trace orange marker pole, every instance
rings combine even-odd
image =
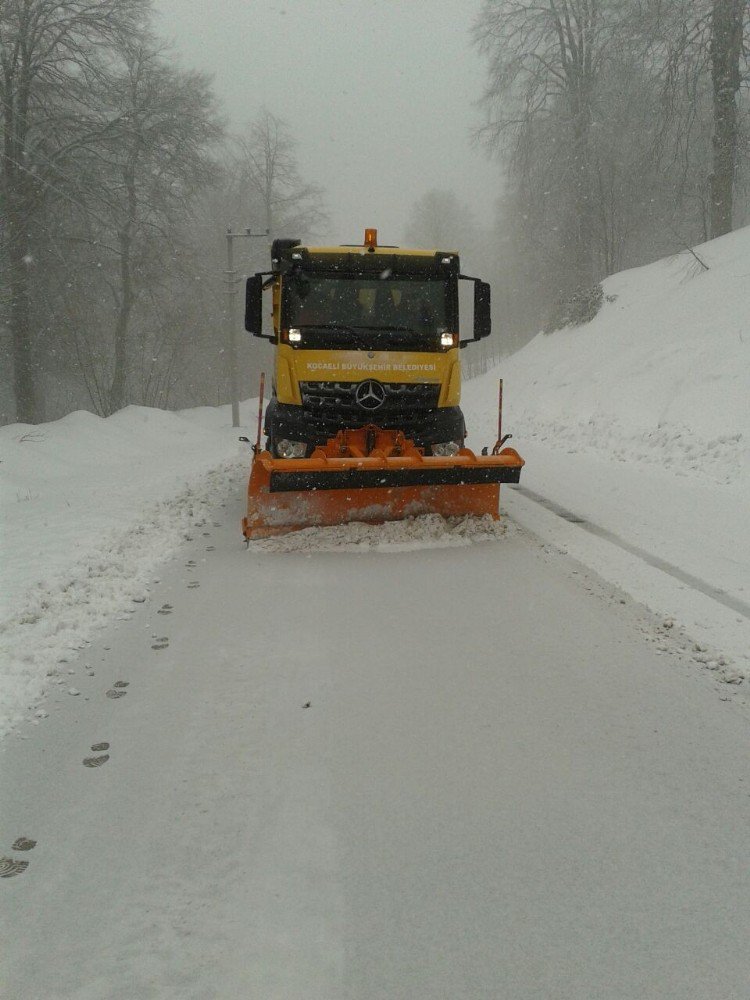
[[[260,450],[260,445],[262,429],[262,421],[265,379],[265,373],[262,371],[260,378],[259,401],[259,405],[257,431],[255,450],[256,455]]]
[[[498,390],[498,431],[497,440],[498,442],[502,441],[502,416],[503,394],[503,379],[499,379]]]

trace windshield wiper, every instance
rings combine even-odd
[[[359,324],[347,325],[335,323],[308,323],[302,324],[298,323],[294,325],[303,330],[332,330],[341,331],[355,337],[359,334],[367,333],[377,339],[379,335],[386,335],[393,332],[403,332],[416,334],[416,332],[411,326],[397,326],[361,325]]]
[[[355,329],[352,326],[332,323],[307,323],[303,324],[297,323],[296,326],[301,329],[322,329],[341,330],[350,333],[354,333]]]
[[[408,326],[398,326],[392,325],[383,326],[379,325],[375,326],[359,326],[356,328],[371,331],[376,331],[389,332],[396,331],[413,332],[412,328]]]

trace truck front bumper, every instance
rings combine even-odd
[[[379,422],[377,411],[362,414],[362,418],[353,422],[349,414],[338,417],[329,411],[322,413],[305,407],[280,403],[272,397],[266,410],[264,428],[269,444],[284,439],[306,442],[311,452],[313,447],[323,445],[339,431],[374,424],[385,430],[399,430],[419,448],[427,449],[434,444],[449,441],[463,442],[466,432],[463,414],[459,407],[439,407],[427,410],[411,411],[406,418],[386,416]]]

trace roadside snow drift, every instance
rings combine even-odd
[[[576,454],[581,449],[622,462],[642,463],[711,483],[747,485],[750,478],[750,226],[695,249],[708,271],[688,252],[605,279],[603,308],[591,323],[540,335],[476,383],[506,379],[507,426],[521,440],[533,439]],[[471,431],[488,440],[496,429],[496,414],[485,406],[489,394],[476,391],[473,384],[468,389]],[[634,475],[632,494],[638,494],[638,481]]]
[[[142,600],[156,570],[226,496],[228,482],[243,475],[250,462],[247,446],[240,445],[227,408],[201,408],[180,414],[141,407],[130,407],[106,419],[79,410],[56,422],[34,426],[16,424],[0,428],[0,498],[3,522],[0,562],[0,734],[27,716],[51,684],[64,683],[66,665],[104,623],[132,611],[134,601]]]
[[[497,378],[504,378],[504,428],[526,461],[519,490],[504,489],[504,503],[511,515],[545,539],[563,548],[660,614],[683,625],[697,643],[696,653],[715,669],[732,660],[727,676],[736,680],[750,673],[750,507],[750,227],[686,252],[609,278],[603,283],[605,299],[599,315],[588,324],[539,335],[494,370],[469,384],[463,398],[473,447],[493,442],[496,435]],[[551,502],[558,515],[531,499],[526,489]]]

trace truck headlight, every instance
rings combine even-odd
[[[448,441],[431,445],[433,455],[441,457],[451,457],[458,454],[461,446],[460,443],[453,441]]]
[[[304,458],[307,450],[307,446],[305,442],[288,440],[289,439],[280,439],[276,445],[276,452],[278,457],[290,459],[293,458]]]

